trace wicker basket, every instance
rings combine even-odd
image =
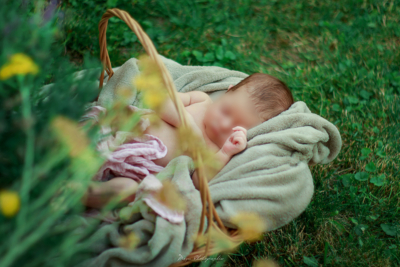
[[[106,43],[106,32],[109,18],[116,16],[124,21],[137,36],[149,57],[155,61],[161,72],[163,81],[176,108],[183,126],[189,125],[188,120],[184,112],[184,107],[179,97],[171,76],[164,64],[157,56],[158,54],[151,40],[138,23],[125,11],[115,8],[106,11],[102,17],[99,24],[99,33],[100,57],[103,67],[100,78],[99,90],[99,94],[103,86],[104,76],[104,71],[107,71],[110,80],[114,73],[112,69]],[[207,256],[222,252],[214,248],[210,242],[209,233],[210,226],[224,235],[233,242],[239,245],[244,241],[239,234],[237,229],[229,229],[224,226],[218,215],[212,202],[206,177],[205,176],[204,165],[200,153],[196,152],[191,156],[194,161],[199,163],[196,171],[198,172],[200,192],[202,203],[202,210],[201,221],[198,234],[201,234],[204,227],[205,216],[207,216],[209,222],[206,230],[207,240],[206,245],[199,248],[195,245],[193,251],[188,255],[184,261],[174,263],[169,267],[185,266],[195,261],[199,261],[199,257]],[[207,209],[207,201],[209,209]],[[216,220],[217,224],[213,221]]]

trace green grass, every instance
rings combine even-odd
[[[58,45],[65,45],[66,54],[80,69],[85,52],[99,58],[98,23],[102,15],[108,8],[117,7],[130,13],[142,26],[154,43],[159,53],[184,65],[216,65],[248,73],[261,72],[271,74],[286,82],[293,94],[296,101],[304,101],[312,112],[324,117],[338,127],[343,141],[342,150],[335,160],[329,164],[311,167],[315,186],[315,192],[312,201],[304,213],[292,222],[278,230],[266,233],[264,240],[253,244],[243,243],[237,253],[229,255],[224,266],[252,266],[253,260],[267,257],[275,260],[282,266],[400,266],[400,205],[399,201],[400,125],[400,74],[399,70],[400,54],[400,1],[295,1],[189,1],[185,0],[165,1],[127,1],[123,0],[93,1],[63,0],[62,10],[65,14],[65,37]],[[120,66],[128,59],[143,54],[144,50],[132,31],[121,20],[110,19],[107,34],[108,49],[113,67]],[[189,265],[206,267],[211,261]]]

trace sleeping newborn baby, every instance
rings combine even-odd
[[[244,150],[247,144],[247,130],[256,126],[288,109],[293,103],[293,97],[286,84],[271,75],[260,73],[256,73],[249,76],[236,85],[230,85],[226,93],[213,102],[209,95],[200,91],[193,91],[185,93],[177,93],[183,103],[189,124],[221,162],[223,166],[227,164],[232,156]],[[160,116],[161,122],[158,126],[150,125],[143,133],[156,137],[166,146],[167,151],[164,157],[153,160],[156,165],[164,167],[175,157],[182,155],[178,150],[179,144],[177,129],[181,123],[176,109],[171,99],[167,98],[162,107],[160,115],[152,114],[142,115],[142,118],[149,118],[153,116]],[[106,182],[97,182],[96,186],[88,191],[82,200],[87,207],[100,208],[120,192],[128,192],[130,196],[123,200],[123,202],[130,202],[134,200],[138,182],[130,178],[124,177],[116,177]],[[192,177],[194,185],[199,190],[199,183],[196,171]],[[108,194],[108,198],[100,197]],[[183,155],[188,155],[185,151]]]

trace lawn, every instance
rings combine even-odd
[[[315,193],[311,203],[302,215],[281,229],[266,233],[263,241],[253,244],[243,244],[237,253],[229,255],[226,266],[251,266],[253,259],[267,257],[275,260],[282,266],[400,266],[399,239],[400,215],[399,203],[400,113],[400,52],[398,48],[400,41],[399,1],[187,1],[109,1],[105,4],[99,1],[65,1],[62,6],[66,16],[67,41],[66,54],[79,66],[83,53],[99,56],[97,23],[106,9],[116,7],[129,12],[140,24],[154,43],[159,53],[184,65],[215,65],[244,72],[249,74],[257,72],[267,73],[285,81],[293,93],[295,101],[304,101],[313,113],[320,115],[336,125],[340,132],[343,142],[342,150],[336,159],[328,165],[311,166],[315,187]],[[119,19],[111,18],[107,31],[108,49],[113,66],[120,66],[129,58],[138,56],[144,52],[134,33]]]
[[[343,143],[341,151],[335,160],[328,164],[310,167],[314,178],[315,191],[311,203],[300,216],[284,227],[264,234],[263,240],[255,243],[243,243],[236,253],[225,255],[224,266],[253,266],[255,260],[267,258],[274,260],[281,266],[400,266],[400,94],[400,2],[392,0],[386,1],[354,0],[318,1],[292,1],[200,0],[196,1],[178,0],[173,1],[115,0],[67,0],[61,2],[59,21],[63,26],[63,32],[53,45],[59,47],[64,57],[73,63],[75,70],[84,69],[85,54],[99,59],[98,23],[107,9],[116,7],[126,11],[140,24],[151,39],[159,53],[184,65],[219,66],[251,74],[257,72],[268,73],[284,81],[292,91],[295,101],[304,101],[312,112],[325,118],[338,127]],[[107,47],[113,68],[119,66],[132,57],[136,58],[145,52],[134,33],[119,18],[110,18],[107,32]],[[192,267],[214,266],[211,260],[188,265]],[[53,81],[49,75],[47,82]]]

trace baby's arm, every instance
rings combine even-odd
[[[219,160],[221,164],[219,169],[216,171],[218,172],[228,163],[231,158],[232,157],[227,154],[221,149],[216,153],[216,156],[218,160]],[[197,174],[197,171],[195,171],[192,177],[192,180],[194,185],[196,189],[200,190],[199,183],[199,178]],[[209,177],[206,178],[210,179]]]
[[[179,127],[181,123],[179,117],[178,112],[171,98],[168,96],[165,100],[160,111],[160,118],[164,121],[175,127]],[[200,91],[189,91],[191,92],[184,93],[178,92],[178,95],[182,102],[184,106],[185,107],[198,103],[199,103],[203,102],[211,98],[205,93]]]
[[[134,200],[136,191],[137,191],[138,183],[130,178],[122,177],[116,177],[106,182],[102,182],[92,181],[88,189],[88,190],[82,198],[82,203],[86,206],[94,208],[101,208],[111,201],[114,198],[118,196],[123,194],[129,196],[118,202],[126,204]]]
[[[244,127],[237,126],[233,128],[234,133],[229,137],[222,147],[216,154],[217,157],[222,164],[220,165],[221,167],[218,172],[228,163],[232,156],[242,151],[246,148],[247,144],[247,131]],[[193,184],[199,191],[199,177],[197,176],[197,172],[195,172],[192,177]]]

